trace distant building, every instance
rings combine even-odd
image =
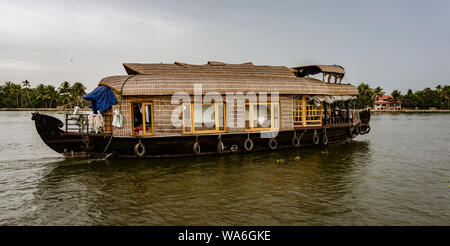
[[[400,101],[398,101],[394,102],[393,97],[390,95],[385,95],[387,96],[376,97],[374,100],[374,109],[377,110],[401,110],[402,106],[401,107],[402,102]]]

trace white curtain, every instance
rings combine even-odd
[[[310,100],[313,100],[315,105],[318,106],[320,106],[321,102],[325,102],[329,104],[340,101],[346,101],[353,100],[357,98],[356,96],[347,96],[349,95],[341,96],[327,96],[318,95],[314,96],[308,96],[309,101]]]

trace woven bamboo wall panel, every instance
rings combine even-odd
[[[114,136],[131,136],[131,104],[138,102],[153,102],[154,114],[153,118],[154,126],[154,136],[177,136],[182,135],[182,128],[175,127],[172,122],[172,113],[176,108],[181,106],[181,104],[171,104],[171,96],[122,96],[122,106],[120,107],[120,102],[113,106],[113,110],[120,108],[123,117],[123,127],[121,128],[114,127]],[[289,130],[293,129],[292,116],[292,96],[279,96],[280,110],[280,130]],[[238,103],[236,100],[234,107],[226,104],[226,118],[228,127],[232,124],[231,119],[232,119],[231,114],[234,114],[235,126],[237,127],[230,128],[232,127],[227,128],[227,132],[243,132],[245,127],[239,127],[238,122],[244,122],[244,111],[242,107],[239,111],[238,108]],[[194,98],[190,96],[191,102],[194,102]],[[245,100],[241,100],[240,103],[246,102]],[[222,102],[226,102],[225,97]],[[117,98],[121,98],[117,95],[116,93]]]

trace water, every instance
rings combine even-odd
[[[355,141],[316,149],[293,150],[262,154],[234,155],[213,157],[143,160],[65,160],[46,146],[36,133],[30,112],[0,112],[0,225],[450,225],[450,160],[449,156],[450,114],[377,114],[372,116],[372,131],[367,135],[357,137]]]

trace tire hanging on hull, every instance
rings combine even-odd
[[[140,139],[139,138],[139,143],[136,144],[134,148],[134,150],[135,154],[139,156],[140,157],[144,157],[144,156],[146,152],[145,146],[142,143]]]
[[[318,136],[317,135],[317,130],[315,130],[313,136],[312,141],[313,139],[313,143],[316,145],[319,144],[320,140]]]
[[[200,145],[197,140],[193,145],[193,152],[196,156],[200,155],[201,151]]]
[[[328,143],[328,139],[326,131],[326,128],[324,128],[324,135],[322,139],[324,145],[327,145]]]
[[[244,147],[246,150],[246,151],[250,152],[253,148],[254,144],[252,140],[249,137],[248,135],[248,137],[244,142]]]
[[[275,150],[277,149],[278,145],[278,143],[275,138],[271,138],[268,143],[270,149]]]
[[[217,151],[219,153],[223,153],[225,148],[223,143],[221,139],[221,135],[218,136]]]
[[[294,148],[298,148],[300,145],[300,138],[296,136],[295,132],[294,130],[294,135],[291,141]]]

